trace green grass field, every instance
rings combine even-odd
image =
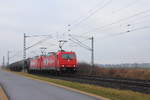
[[[34,75],[21,72],[15,72],[15,73],[25,76],[37,79],[43,80],[49,82],[55,83],[61,85],[69,87],[80,90],[86,92],[94,94],[105,97],[106,98],[108,98],[112,100],[150,100],[150,94],[145,94],[137,92],[135,92],[128,90],[120,90],[109,88],[102,87],[93,85],[86,84],[82,84],[80,83],[67,81],[56,79],[48,78]]]

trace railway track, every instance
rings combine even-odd
[[[150,94],[150,80],[143,80],[133,79],[113,78],[107,77],[93,76],[77,75],[71,75],[55,76],[47,74],[37,74],[35,75],[41,76],[57,79],[65,80],[73,82],[76,82],[89,84],[101,86],[113,88],[117,89],[126,90],[130,90],[144,93],[149,94]]]

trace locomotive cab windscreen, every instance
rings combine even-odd
[[[62,54],[62,59],[67,59],[71,60],[72,59],[76,59],[76,58],[75,54]]]

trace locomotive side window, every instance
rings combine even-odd
[[[47,56],[51,56],[56,54],[53,52],[48,52]]]
[[[47,56],[51,56],[52,54],[50,51],[47,55]]]
[[[75,59],[76,55],[75,57],[75,54],[62,54],[62,59]]]

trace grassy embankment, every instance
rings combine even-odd
[[[144,94],[136,92],[135,92],[128,90],[120,90],[109,88],[102,87],[93,85],[83,84],[75,82],[71,82],[57,79],[53,79],[39,76],[34,75],[21,72],[15,72],[18,74],[33,78],[46,81],[49,82],[55,83],[61,85],[76,89],[86,92],[94,94],[108,98],[112,100],[150,100],[150,94]]]

